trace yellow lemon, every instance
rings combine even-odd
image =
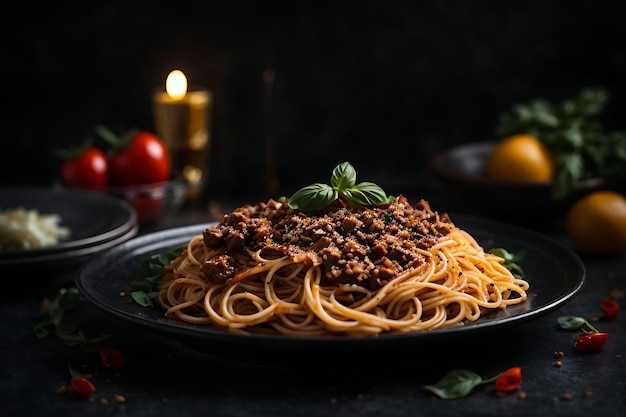
[[[565,221],[565,229],[567,234],[576,247],[583,252],[599,255],[616,255],[626,251],[626,197],[619,192],[608,191],[597,191],[589,194],[576,201],[567,211]]]
[[[508,137],[498,142],[490,152],[486,162],[486,172],[488,177],[495,180],[523,182],[527,181],[534,182],[539,182],[552,181],[555,169],[552,155],[545,145],[537,138],[531,135],[525,134],[520,134]]]

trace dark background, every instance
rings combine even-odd
[[[273,139],[282,196],[312,182],[327,180],[334,165],[349,160],[359,172],[359,179],[377,182],[391,193],[424,191],[422,185],[430,180],[426,164],[432,153],[455,144],[496,139],[493,131],[499,115],[513,105],[539,96],[555,102],[576,96],[585,86],[601,86],[609,90],[610,100],[603,116],[607,129],[626,129],[626,40],[623,1],[451,1],[176,1],[136,2],[14,2],[3,13],[2,92],[4,105],[0,168],[2,184],[48,184],[54,182],[60,163],[53,149],[80,144],[98,123],[117,130],[133,127],[153,129],[150,99],[153,89],[162,88],[170,69],[183,69],[191,84],[212,88],[216,98],[208,195],[244,193],[266,194],[264,143],[269,132]],[[277,75],[272,89],[264,87],[263,72],[270,69]]]

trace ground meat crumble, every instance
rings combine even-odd
[[[254,205],[245,205],[224,216],[215,227],[206,228],[203,233],[205,245],[211,249],[225,248],[226,252],[202,265],[203,273],[209,282],[220,283],[226,282],[250,266],[240,261],[244,247],[262,251],[263,255],[269,257],[288,255],[297,261],[322,268],[324,283],[351,283],[375,289],[383,285],[391,278],[402,272],[423,264],[425,257],[418,249],[428,249],[449,233],[454,226],[448,215],[431,210],[429,203],[423,199],[412,206],[402,194],[393,202],[374,208],[349,208],[337,202],[323,211],[307,212],[290,209],[286,202],[271,200]]]

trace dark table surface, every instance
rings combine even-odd
[[[46,316],[41,310],[42,300],[55,298],[61,288],[72,288],[79,265],[37,277],[31,275],[3,276],[5,285],[0,306],[3,338],[0,342],[2,416],[72,415],[145,416],[151,415],[202,416],[409,416],[420,415],[453,416],[468,415],[497,416],[548,415],[553,416],[626,415],[626,357],[625,311],[612,321],[601,319],[600,301],[623,291],[626,284],[626,256],[599,258],[580,255],[586,270],[586,283],[575,297],[554,311],[505,331],[483,334],[417,350],[414,356],[392,350],[374,355],[362,366],[351,366],[349,355],[331,356],[325,366],[305,367],[250,364],[202,353],[172,336],[148,330],[109,315],[86,301],[81,302],[74,313],[89,332],[111,334],[111,340],[125,355],[125,365],[119,372],[103,368],[97,353],[66,345],[56,336],[37,337],[32,327]],[[522,386],[514,393],[498,396],[490,384],[476,388],[468,397],[455,400],[438,399],[422,387],[437,382],[447,372],[456,368],[467,369],[487,378],[514,366],[521,366],[523,375]],[[591,320],[598,329],[611,333],[609,341],[600,352],[582,353],[574,347],[575,333],[561,331],[556,324],[557,318],[566,315],[582,316]],[[140,236],[163,229],[211,221],[229,205],[201,204],[184,208],[158,225],[141,227]],[[89,400],[76,394],[59,392],[70,380],[70,368],[93,373],[97,391]],[[564,247],[571,244],[557,227],[545,233]],[[316,363],[304,356],[300,363]],[[17,288],[10,287],[9,281],[18,282]]]

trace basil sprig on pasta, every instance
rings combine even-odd
[[[289,198],[288,203],[289,207],[293,209],[304,210],[319,210],[329,205],[339,199],[349,206],[358,207],[372,207],[393,201],[394,197],[388,196],[382,188],[371,182],[366,182],[356,183],[356,171],[352,165],[348,162],[344,162],[335,167],[330,178],[330,184],[316,183],[304,187],[298,190]]]

